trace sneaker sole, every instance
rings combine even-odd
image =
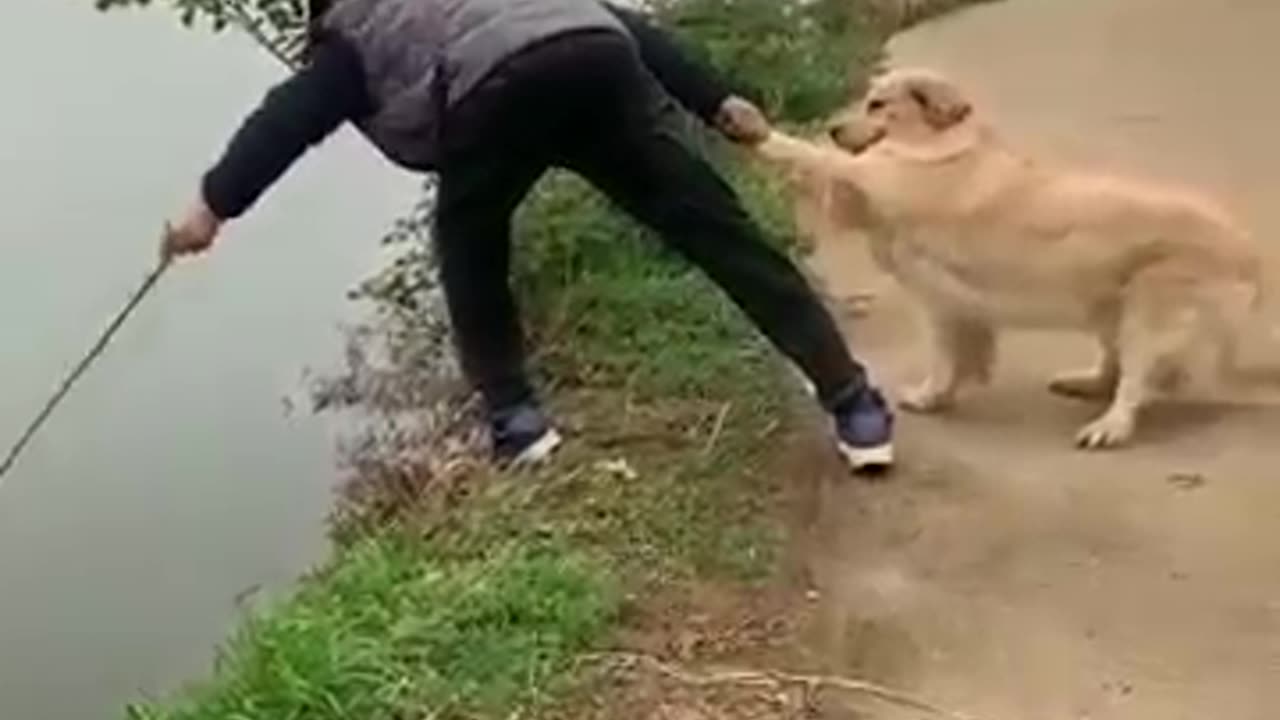
[[[839,443],[838,448],[840,453],[855,473],[881,473],[890,470],[894,464],[894,453],[893,444],[887,443],[882,445],[862,448],[852,446],[845,443]]]
[[[563,438],[556,430],[550,429],[541,437],[526,448],[511,461],[511,465],[527,465],[540,463],[550,457],[562,444]]]

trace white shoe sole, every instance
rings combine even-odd
[[[838,446],[839,452],[855,473],[872,472],[883,472],[892,468],[894,464],[894,451],[892,443],[864,448],[859,448],[840,442]]]
[[[562,444],[563,438],[555,429],[549,429],[543,436],[529,446],[512,460],[512,465],[530,465],[542,462],[549,458]]]

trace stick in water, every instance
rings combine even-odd
[[[151,291],[170,264],[170,258],[166,255],[148,275],[90,350],[60,385],[9,451],[0,465],[0,487],[2,487],[6,476],[16,463],[19,457],[39,430],[77,382],[101,355],[114,336],[141,302]]]

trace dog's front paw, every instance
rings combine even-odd
[[[1135,423],[1133,415],[1109,413],[1094,422],[1087,425],[1078,432],[1076,439],[1077,446],[1084,450],[1104,450],[1117,448],[1126,444],[1132,439],[1135,428]]]
[[[903,390],[898,401],[899,406],[906,411],[923,414],[942,412],[951,407],[954,401],[954,392],[939,388],[938,383],[927,380],[920,384]]]

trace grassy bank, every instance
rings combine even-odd
[[[504,718],[560,711],[574,700],[583,654],[626,644],[625,633],[656,601],[707,582],[737,593],[750,593],[776,570],[783,529],[771,507],[782,483],[770,469],[797,419],[780,361],[717,291],[575,179],[557,175],[544,181],[519,216],[517,279],[535,349],[533,364],[569,443],[553,465],[531,474],[496,474],[477,460],[478,442],[464,399],[457,395],[424,427],[404,420],[440,398],[440,391],[404,392],[395,388],[432,386],[412,379],[433,360],[393,352],[394,375],[377,399],[360,383],[338,384],[354,403],[385,420],[352,451],[352,485],[335,517],[337,547],[331,559],[299,583],[295,592],[256,609],[226,646],[212,678],[169,700],[133,707],[130,717],[181,720],[249,718]],[[805,123],[834,109],[873,63],[890,26],[884,16],[850,0],[821,0],[798,6],[776,0],[688,0],[660,4],[659,13],[782,119]],[[752,209],[782,243],[790,242],[790,226],[779,188],[737,161],[732,151],[696,136],[733,178]],[[440,329],[412,326],[421,308],[404,292],[426,272],[410,255],[371,291],[404,336],[431,335]]]

